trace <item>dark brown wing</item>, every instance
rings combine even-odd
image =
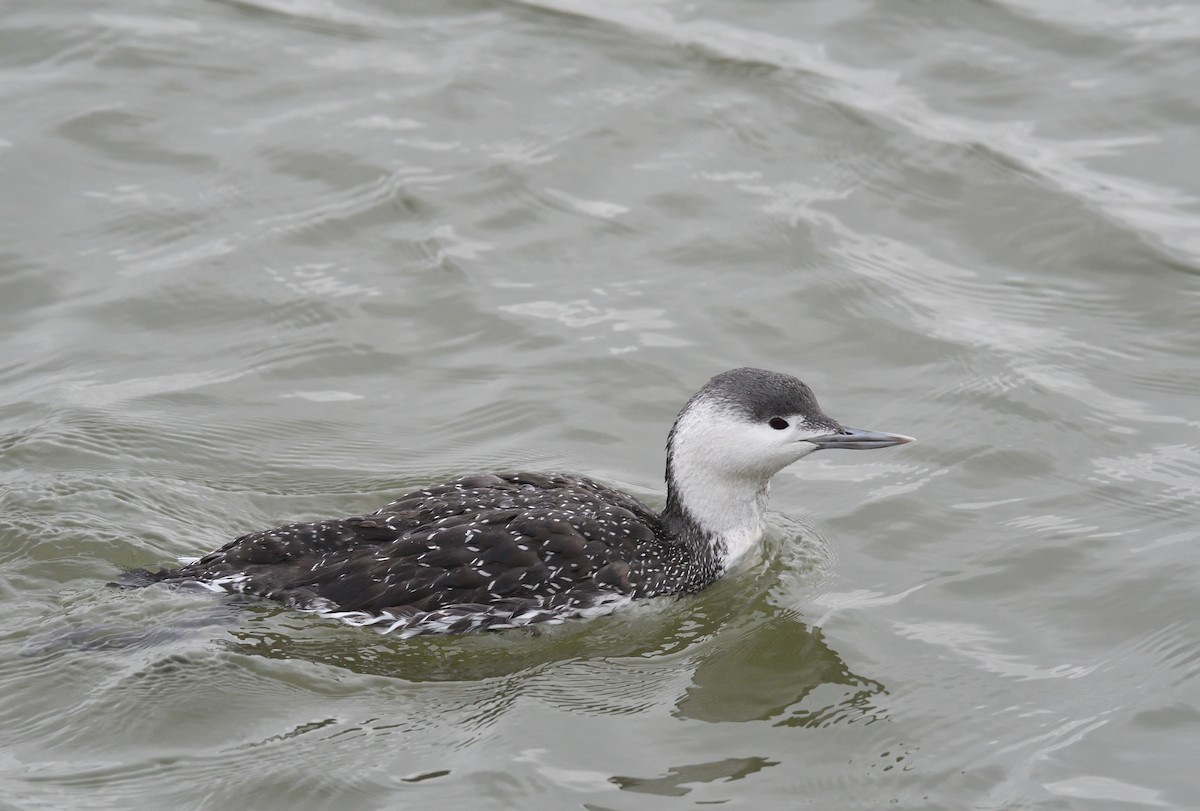
[[[663,545],[657,515],[634,498],[583,478],[531,474],[504,474],[470,477],[403,496],[375,514],[344,519],[292,524],[245,535],[194,563],[164,574],[158,579],[203,581],[235,591],[260,595],[298,608],[401,615],[429,612],[453,606],[480,607],[499,604],[513,612],[586,606],[611,595],[637,593],[637,574],[649,549]]]

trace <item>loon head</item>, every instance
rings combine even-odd
[[[849,428],[823,413],[808,385],[789,375],[752,368],[739,368],[714,376],[682,408],[668,438],[667,471],[668,502],[663,517],[687,535],[703,537],[712,545],[723,569],[761,537],[769,482],[774,473],[820,449],[874,449],[912,442],[911,436]]]

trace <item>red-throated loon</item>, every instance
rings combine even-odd
[[[778,471],[818,449],[879,449],[912,441],[908,436],[847,428],[823,413],[810,389],[794,376],[742,367],[714,376],[683,406],[670,432],[667,445],[666,507],[660,514],[627,494],[582,477],[528,473],[475,475],[409,493],[370,515],[287,525],[250,533],[180,568],[151,572],[139,569],[135,575],[167,583],[196,583],[215,590],[258,595],[301,610],[318,612],[404,636],[509,628],[604,613],[628,599],[697,591],[713,582],[762,537],[770,478]]]

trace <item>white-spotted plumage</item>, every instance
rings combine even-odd
[[[910,437],[847,429],[822,413],[808,387],[792,376],[755,369],[735,369],[712,378],[683,407],[667,439],[667,506],[660,514],[627,494],[577,476],[511,473],[470,476],[402,496],[372,515],[287,525],[245,535],[209,554],[174,569],[130,573],[143,581],[197,584],[210,590],[258,595],[290,606],[403,636],[504,629],[604,614],[633,599],[695,591],[709,585],[762,537],[769,479],[782,468],[822,447],[873,448],[910,442]]]

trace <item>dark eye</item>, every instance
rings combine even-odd
[[[782,430],[788,428],[789,424],[785,419],[778,417],[774,417],[768,423],[771,428],[778,430]]]

